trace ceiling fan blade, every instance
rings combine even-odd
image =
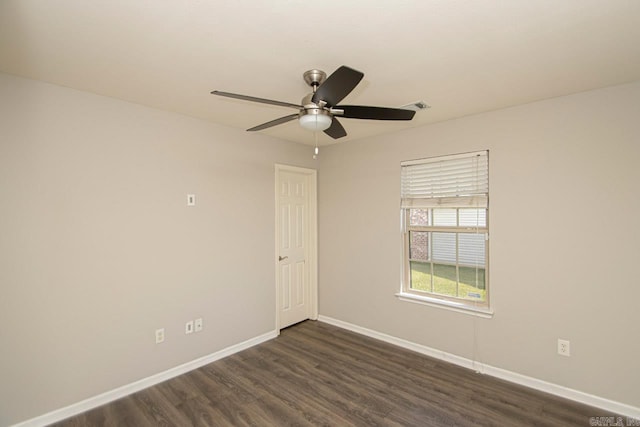
[[[325,130],[324,131],[326,134],[335,139],[337,139],[343,137],[347,135],[346,131],[344,128],[334,116],[332,120],[331,126]]]
[[[214,90],[210,93],[212,94],[232,98],[249,101],[281,106],[299,109],[303,106],[290,103],[261,98],[232,93]]]
[[[273,120],[254,127],[246,130],[249,131],[257,131],[265,129],[274,126],[288,122],[297,118],[300,116],[296,113]]]
[[[345,66],[341,66],[324,81],[317,89],[313,96],[311,101],[316,104],[320,101],[324,101],[330,107],[334,106],[347,96],[357,85],[365,75],[358,71]]]
[[[406,109],[392,108],[368,106],[339,105],[333,108],[345,111],[340,117],[349,118],[361,119],[382,120],[410,120],[415,116],[415,111]]]

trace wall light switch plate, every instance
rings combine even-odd
[[[195,206],[196,204],[195,194],[188,194],[187,197],[187,206]]]
[[[195,319],[195,332],[199,332],[203,330],[203,319],[201,318],[197,318],[199,319]]]

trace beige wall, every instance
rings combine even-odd
[[[0,74],[0,425],[7,425],[43,414],[236,344],[275,329],[274,241],[274,162],[313,167],[311,148],[219,126],[186,117],[73,90]],[[183,333],[185,321],[203,316],[204,332],[187,336]],[[166,343],[154,344],[154,329],[166,328]],[[186,208],[186,193],[196,193],[197,207]]]
[[[640,408],[640,377],[637,362],[640,351],[639,303],[640,217],[640,82],[569,96],[459,119],[370,139],[331,146],[322,152],[319,187],[320,253],[320,314],[497,367]],[[491,319],[482,319],[451,311],[400,301],[393,296],[400,288],[399,179],[400,161],[484,149],[490,149],[490,271],[491,303],[496,315]],[[556,355],[557,338],[571,340],[571,358]]]

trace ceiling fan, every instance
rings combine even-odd
[[[251,128],[246,131],[257,131],[298,119],[300,125],[306,129],[314,131],[323,131],[332,138],[337,139],[348,135],[336,116],[357,119],[384,120],[410,120],[415,116],[415,111],[409,109],[353,105],[338,105],[357,85],[365,74],[346,66],[341,66],[328,77],[325,72],[316,69],[307,71],[303,74],[304,81],[311,86],[313,91],[303,98],[300,105],[291,103],[213,90],[211,94],[243,100],[287,107],[296,109],[298,112],[259,125]]]

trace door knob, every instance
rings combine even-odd
[[[284,256],[283,258],[283,256],[279,256],[279,261],[282,261],[288,258],[288,256]]]

